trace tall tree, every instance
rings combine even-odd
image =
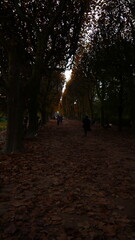
[[[2,26],[1,34],[2,38],[1,44],[7,52],[8,58],[8,71],[9,75],[8,88],[8,97],[10,105],[8,103],[8,120],[7,142],[6,149],[7,152],[18,151],[22,149],[22,138],[21,134],[23,114],[22,97],[22,86],[25,85],[26,77],[22,77],[22,70],[24,56],[27,55],[27,64],[30,66],[26,69],[31,69],[31,76],[29,75],[27,79],[29,88],[27,97],[28,99],[30,128],[33,133],[37,125],[37,100],[44,68],[59,68],[64,69],[69,58],[74,55],[77,47],[79,34],[84,14],[87,8],[87,1],[77,0],[72,1],[68,0],[51,1],[49,0],[36,2],[34,1],[24,1],[15,0],[11,3],[2,1],[1,5],[3,13],[3,16],[1,16]],[[12,107],[16,114],[13,114]],[[11,114],[13,119],[11,122]],[[16,107],[14,106],[16,101]],[[18,134],[20,131],[20,137]],[[19,136],[20,140],[18,141]]]
[[[40,90],[39,99],[39,108],[41,115],[41,120],[42,124],[46,123],[51,116],[52,118],[53,113],[57,111],[57,110],[62,93],[63,85],[64,87],[65,79],[64,74],[61,73],[57,71],[51,71],[51,73],[50,74],[50,69],[48,73],[48,74],[42,78]]]

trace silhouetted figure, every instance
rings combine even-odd
[[[57,125],[59,125],[60,121],[60,115],[57,115]]]
[[[87,136],[87,132],[90,131],[91,131],[91,122],[89,118],[87,117],[89,116],[85,116],[85,117],[82,122],[83,122],[83,127],[85,136]]]
[[[63,116],[61,114],[59,117],[60,118],[60,122],[61,124],[63,120]]]
[[[106,121],[103,126],[105,129],[111,128],[111,124],[107,121]]]
[[[62,115],[57,115],[57,124],[58,126],[61,122],[62,123],[63,118]]]

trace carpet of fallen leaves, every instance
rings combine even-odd
[[[118,132],[114,127],[108,130],[102,129],[98,126],[93,126],[87,137],[83,136],[82,122],[70,120],[65,120],[58,127],[55,120],[51,120],[48,124],[40,128],[39,133],[34,139],[29,139],[25,140],[25,153],[6,155],[0,154],[0,240],[101,240],[135,240],[135,143],[135,139],[132,134],[122,133]],[[0,144],[1,150],[4,144],[1,139]]]

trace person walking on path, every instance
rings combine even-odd
[[[57,115],[57,125],[61,124],[60,123],[60,115]]]
[[[85,116],[85,117],[82,122],[83,122],[84,135],[87,136],[87,132],[90,131],[91,131],[91,122],[89,118],[87,117],[89,116]]]

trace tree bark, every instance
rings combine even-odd
[[[6,153],[17,152],[19,152],[23,150],[23,100],[22,95],[21,84],[20,69],[20,57],[18,54],[18,49],[15,43],[10,48],[8,52],[9,60],[9,76],[8,95],[8,115],[7,134],[5,150]]]
[[[41,113],[41,121],[43,125],[47,123],[49,118],[48,117],[48,112],[47,114],[46,110],[42,110]]]
[[[104,100],[102,100],[101,103],[101,126],[104,127],[105,122],[104,109]]]
[[[27,135],[30,136],[35,136],[36,132],[37,133],[38,128],[38,124],[37,109],[37,96],[35,95],[33,96],[31,96],[29,104],[29,110],[28,108],[29,112],[29,123]]]
[[[93,99],[89,96],[88,95],[90,109],[91,117],[92,122],[94,119],[94,112],[93,103]]]
[[[130,93],[129,95],[130,109],[131,126],[134,132],[135,132],[135,104],[134,106],[135,100],[135,81],[134,76],[130,76],[129,87],[129,93]]]
[[[44,56],[44,52],[47,47],[47,45],[50,33],[52,32],[56,21],[60,18],[61,15],[60,15],[63,10],[65,6],[65,0],[62,0],[60,3],[58,8],[56,12],[53,16],[51,20],[48,25],[45,25],[42,32],[39,32],[39,34],[37,38],[38,40],[37,44],[36,61],[34,67],[33,65],[33,69],[31,81],[31,86],[32,92],[30,97],[29,112],[29,134],[33,134],[37,129],[37,110],[38,112],[37,105],[37,99],[40,87],[40,84],[42,76],[42,65]]]
[[[120,78],[120,85],[119,96],[119,100],[118,115],[118,123],[119,131],[122,131],[123,123],[123,79],[121,75]]]

